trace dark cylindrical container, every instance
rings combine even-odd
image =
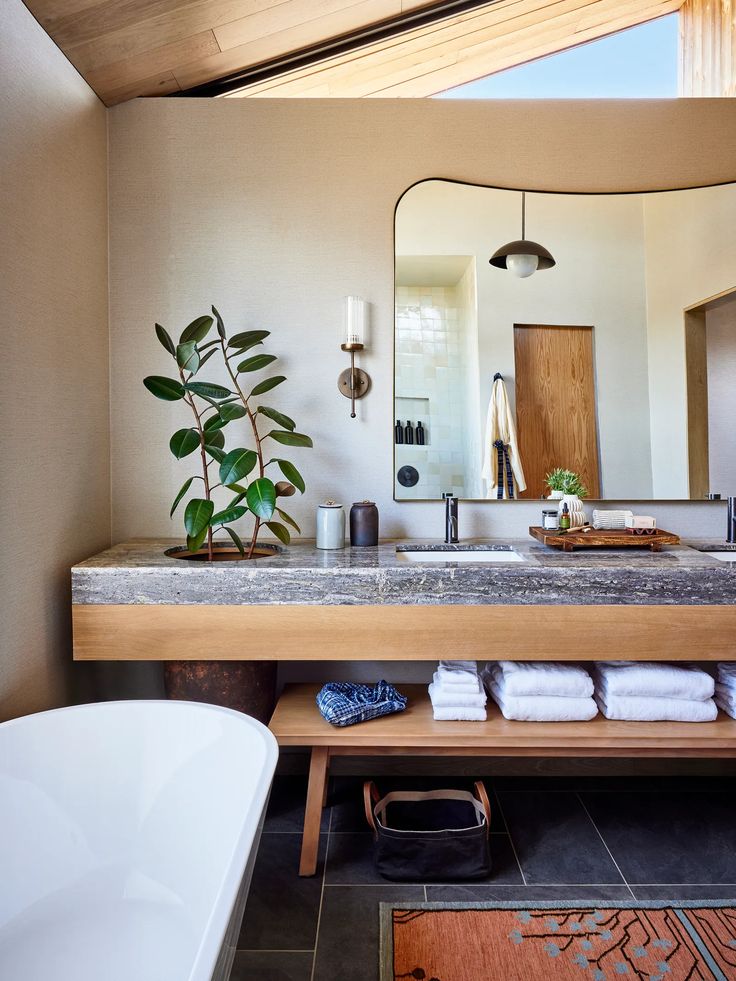
[[[378,546],[379,513],[374,502],[365,501],[352,504],[350,515],[350,546],[365,547]]]

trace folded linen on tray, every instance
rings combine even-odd
[[[506,719],[517,721],[546,722],[588,721],[597,715],[597,706],[592,697],[575,697],[548,695],[509,696],[493,681],[489,687],[489,692]]]
[[[433,716],[435,721],[486,721],[487,715],[485,707],[460,706],[446,707],[433,705]]]
[[[478,682],[474,693],[446,689],[435,683],[431,683],[428,689],[433,707],[481,707],[485,706],[487,699],[485,692],[481,690]]]
[[[602,695],[596,690],[596,700],[602,713],[607,719],[629,721],[655,721],[706,722],[714,721],[717,716],[717,705],[711,697],[703,700],[655,696],[632,696]]]
[[[501,661],[488,664],[483,673],[484,678],[490,674],[507,697],[536,696],[542,695],[587,698],[593,695],[593,680],[585,669],[577,665],[552,662],[524,662]]]
[[[604,694],[606,698],[631,696],[639,698],[654,697],[700,701],[712,698],[714,691],[714,680],[711,675],[697,666],[688,664],[676,665],[658,662],[654,663],[646,662],[613,661],[609,662],[597,662],[595,666],[596,691]]]

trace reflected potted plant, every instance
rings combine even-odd
[[[167,550],[168,556],[199,561],[250,560],[279,554],[279,545],[258,542],[260,531],[267,528],[284,546],[290,543],[292,529],[301,532],[297,523],[278,502],[306,489],[300,470],[278,454],[266,460],[266,448],[270,443],[288,447],[312,447],[311,438],[296,431],[296,422],[278,410],[261,403],[260,398],[287,380],[282,374],[266,377],[251,386],[250,377],[276,362],[276,355],[254,352],[271,333],[265,330],[251,330],[228,336],[222,317],[213,305],[211,315],[197,317],[182,331],[177,344],[163,326],[155,324],[156,337],[175,363],[174,377],[151,375],[142,380],[147,390],[161,401],[185,403],[190,413],[190,425],[177,430],[168,442],[171,453],[179,460],[197,454],[198,472],[187,477],[174,499],[169,513],[172,518],[182,502],[188,497],[183,513],[187,544]],[[267,723],[273,704],[276,674],[274,662],[188,661],[165,663],[165,681],[168,697],[208,701],[241,710]],[[216,355],[227,373],[228,385],[203,380],[199,372]],[[236,438],[231,449],[226,444],[226,437],[239,422],[245,424],[248,440]],[[246,543],[233,525],[248,515],[254,524]],[[230,538],[225,542],[214,539],[218,532],[225,532]],[[269,429],[265,433],[260,427],[264,422]],[[216,324],[216,337],[209,335]]]
[[[570,514],[572,527],[584,525],[586,520],[582,500],[587,494],[587,489],[580,479],[579,475],[569,469],[557,468],[550,473],[546,475],[546,483],[550,491],[548,499],[560,501],[558,510],[561,511],[566,503]]]

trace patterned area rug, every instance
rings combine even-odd
[[[566,903],[529,905],[500,903],[429,903],[403,907],[381,903],[381,981],[612,981],[736,981],[736,904],[700,903],[606,903],[599,906]]]

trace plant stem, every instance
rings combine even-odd
[[[186,392],[184,398],[191,408],[195,418],[200,440],[200,449],[203,471],[203,479],[205,487],[205,494],[207,501],[211,500],[211,494],[209,482],[208,463],[205,448],[204,432],[201,418],[191,393]],[[208,526],[207,535],[208,561],[213,561],[213,541],[212,528]],[[179,368],[182,385],[186,383],[183,370]]]
[[[248,403],[249,397],[245,396],[241,388],[236,375],[232,370],[226,348],[225,340],[221,338],[220,341],[222,348],[224,360],[228,373],[246,412],[251,425],[256,445],[256,451],[258,459],[259,475],[263,479],[265,472],[261,439],[258,433],[256,417],[250,408]],[[260,518],[256,517],[253,533],[247,558],[252,558],[261,522]]]

